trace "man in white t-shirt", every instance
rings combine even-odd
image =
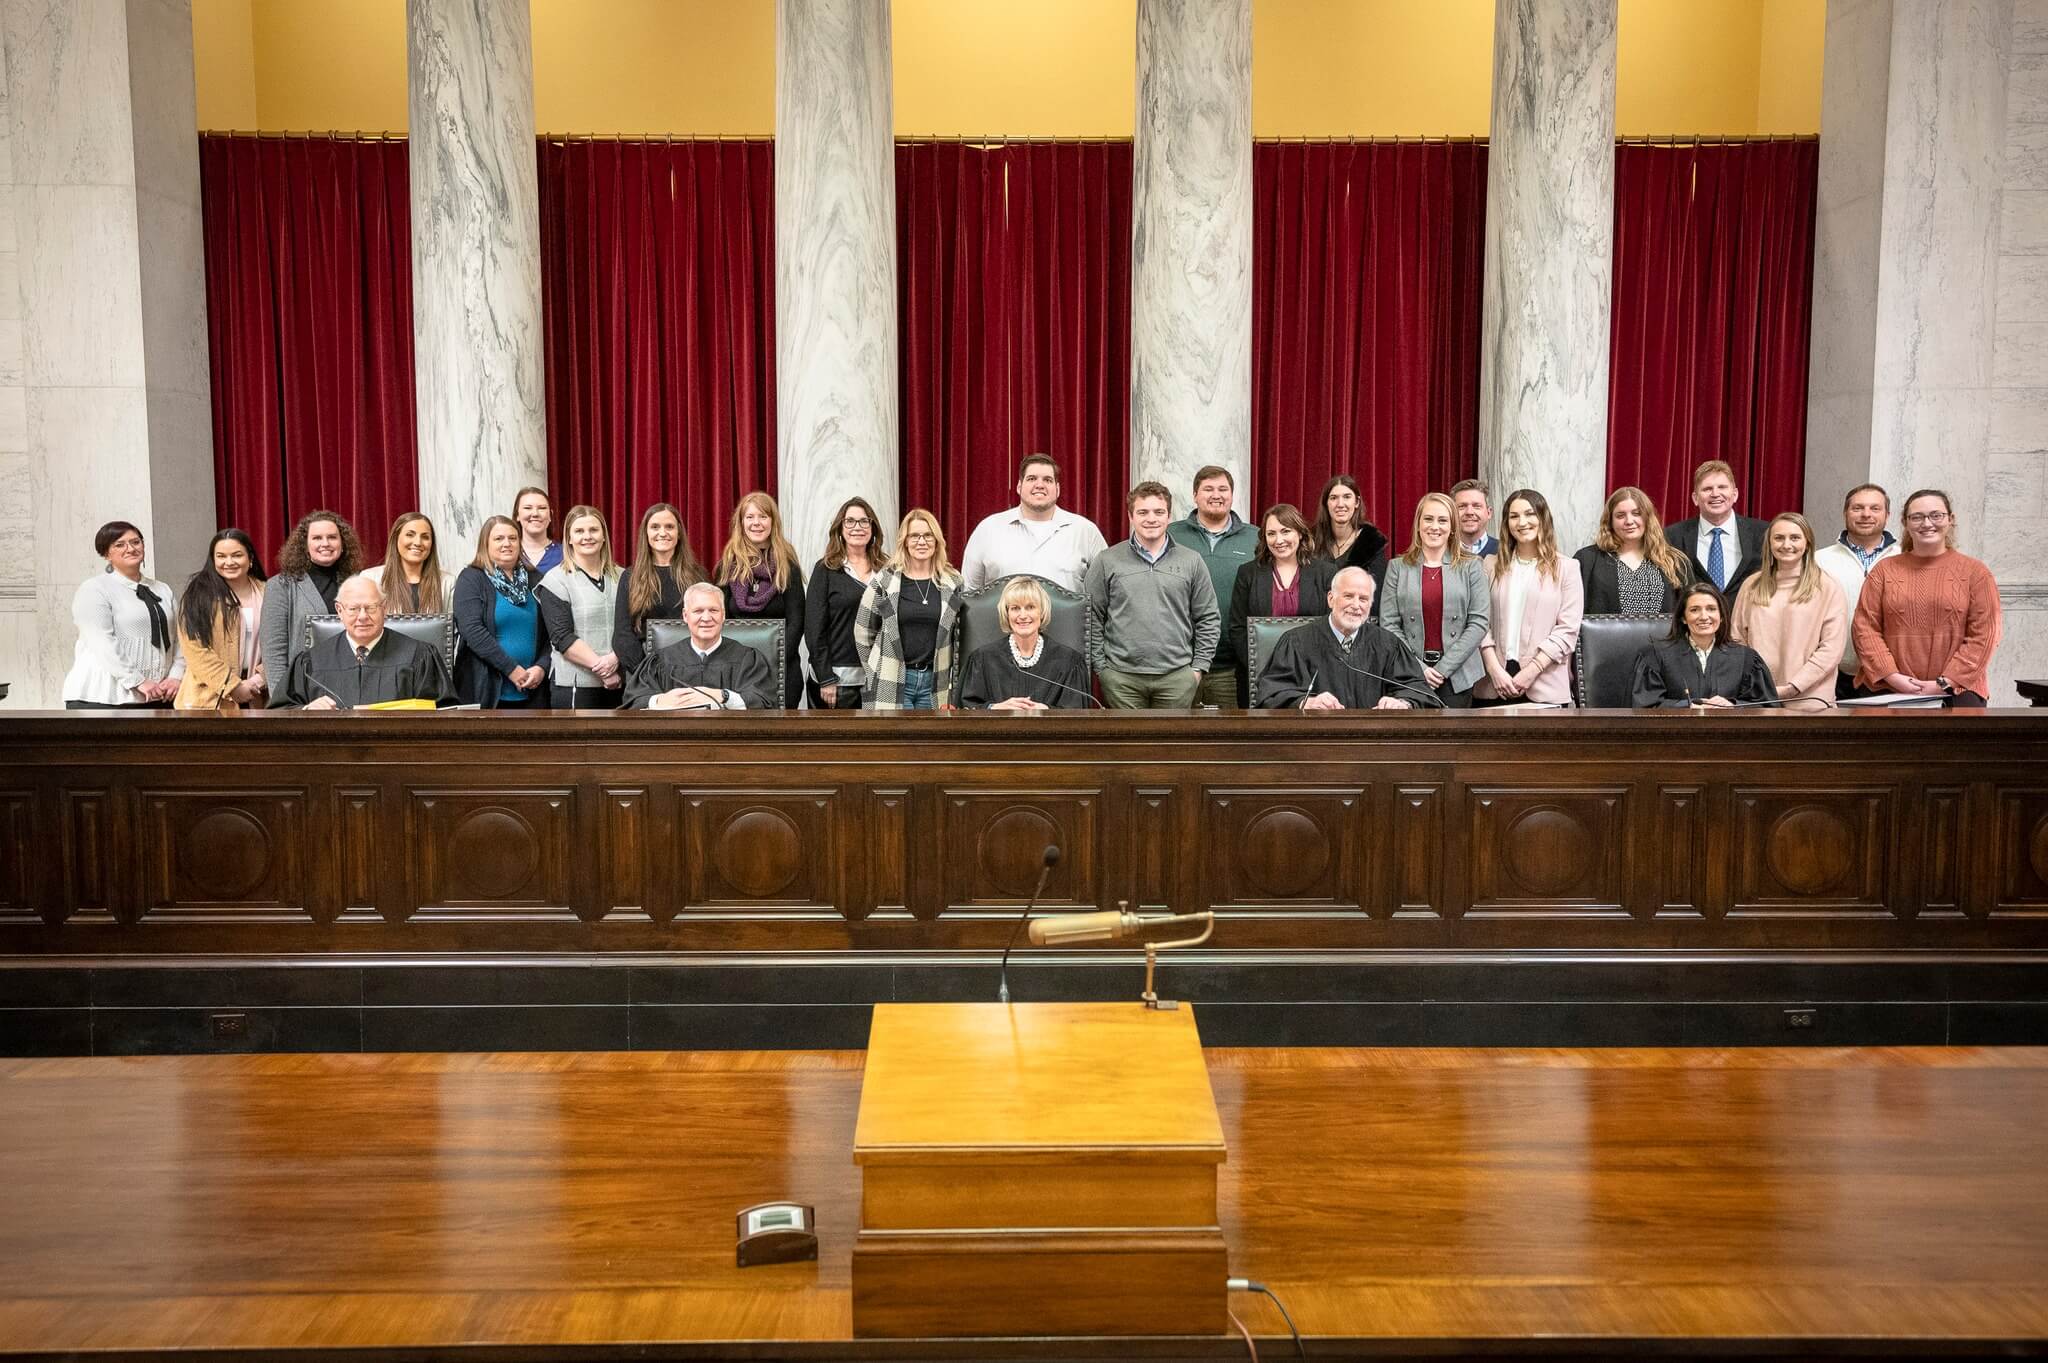
[[[961,569],[969,591],[1018,573],[1032,573],[1078,593],[1090,560],[1107,546],[1101,531],[1089,519],[1059,508],[1059,466],[1048,454],[1030,454],[1020,463],[1017,487],[1019,506],[985,518],[973,531],[967,543]]]
[[[1862,588],[1874,564],[1901,552],[1901,543],[1886,527],[1889,516],[1889,496],[1882,486],[1868,482],[1849,491],[1843,509],[1844,529],[1838,541],[1817,549],[1815,563],[1841,587],[1852,621]],[[1858,694],[1854,683],[1858,665],[1852,637],[1845,644],[1837,678],[1836,694],[1839,699]]]

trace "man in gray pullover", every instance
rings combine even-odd
[[[1108,704],[1115,709],[1182,709],[1192,707],[1221,638],[1221,614],[1209,571],[1201,555],[1168,539],[1172,497],[1163,485],[1148,480],[1133,487],[1126,501],[1132,536],[1097,553],[1088,565],[1083,588],[1088,604],[1088,652]]]

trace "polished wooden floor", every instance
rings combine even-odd
[[[67,1058],[0,1062],[0,1351],[49,1355],[180,1350],[195,1358],[316,1350],[368,1358],[1244,1356],[1238,1339],[947,1345],[850,1340],[849,1269],[860,1185],[850,1155],[862,1067],[859,1053]],[[1210,1065],[1229,1150],[1221,1213],[1233,1272],[1267,1281],[1287,1301],[1317,1356],[1485,1353],[1913,1353],[2039,1351],[2048,1345],[2048,1050],[1439,1051],[1211,1051]],[[735,1269],[733,1212],[782,1196],[815,1203],[823,1240],[818,1263]],[[1269,1358],[1291,1354],[1278,1315],[1262,1299],[1233,1298]]]

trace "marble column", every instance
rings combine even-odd
[[[529,0],[408,0],[409,123],[415,354],[420,501],[445,543],[466,551],[485,517],[509,513],[518,487],[545,484],[546,455],[538,197]]]
[[[3,0],[0,11],[4,47],[9,214],[0,230],[0,519],[11,547],[0,581],[0,678],[13,684],[12,706],[56,706],[75,640],[69,605],[79,583],[99,565],[91,544],[98,525],[118,517],[138,524],[149,542],[149,570],[177,584],[200,562],[215,515],[202,235],[189,0]]]
[[[1250,467],[1252,243],[1251,0],[1139,0],[1137,8],[1137,101],[1135,125],[1131,327],[1131,481],[1159,480],[1172,491],[1177,515],[1191,508],[1193,475],[1203,465],[1221,465],[1234,473],[1239,512],[1248,511]],[[1103,527],[1113,540],[1123,526]]]
[[[900,504],[891,19],[888,0],[778,0],[775,185],[776,245],[778,495],[789,534],[807,568],[822,552],[832,516],[844,499],[859,494],[873,505],[893,539]]]
[[[1483,293],[1479,470],[1499,503],[1513,487],[1536,487],[1548,497],[1561,537],[1575,543],[1590,539],[1605,496],[1613,221],[1617,0],[1497,0]]]
[[[1826,31],[1817,212],[1805,510],[1824,536],[1837,533],[1845,489],[1870,480],[1889,488],[1896,507],[1917,486],[1943,487],[1955,501],[1961,547],[1988,560],[2008,594],[2008,636],[1997,657],[2001,674],[2024,662],[2037,675],[2048,665],[2048,575],[2032,552],[2044,510],[2042,471],[2048,404],[2048,209],[2048,161],[2033,144],[2048,119],[2048,9],[2030,0],[1863,0],[1830,5]],[[2008,683],[1999,681],[1994,703],[2017,703]]]

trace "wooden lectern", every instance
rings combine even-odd
[[[855,1160],[864,1170],[862,1217],[852,1268],[854,1334],[866,1337],[1212,1334],[1226,1331],[1226,1251],[1217,1219],[1217,1172],[1226,1148],[1191,1009],[1153,1011],[1135,1002],[1074,1004],[882,1004],[874,1010],[855,1140]]]

